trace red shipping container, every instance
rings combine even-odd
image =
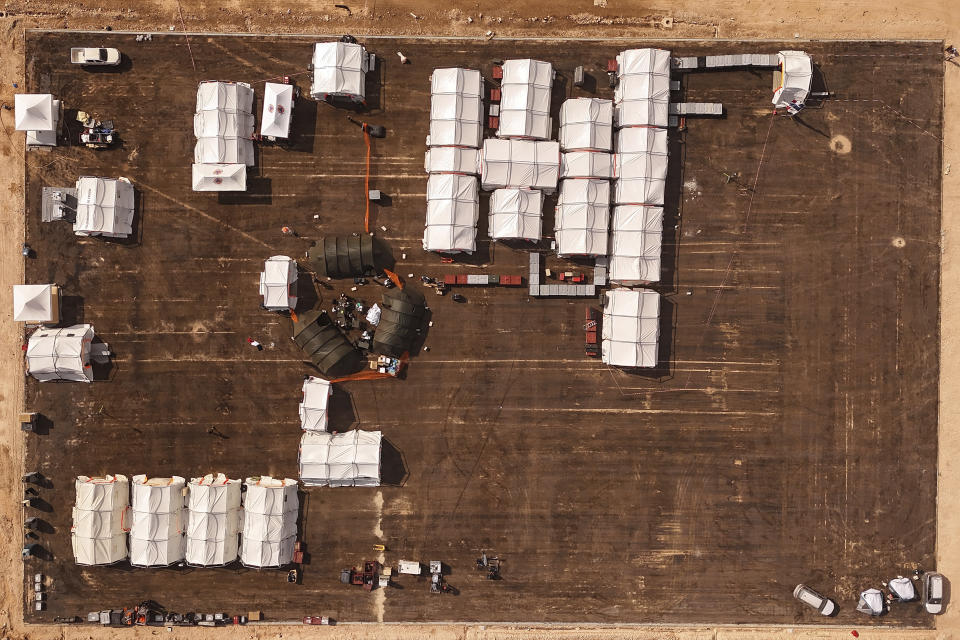
[[[466,285],[467,283],[467,275],[457,275],[455,284],[462,285]]]
[[[456,276],[454,275],[448,274],[443,276],[443,281],[445,285],[452,285],[456,284]]]

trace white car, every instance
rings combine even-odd
[[[114,48],[94,48],[77,47],[71,49],[71,62],[74,64],[89,65],[112,66],[120,65],[121,55],[118,49]]]
[[[925,573],[923,577],[923,586],[922,599],[927,612],[933,614],[938,614],[942,613],[943,607],[943,602],[944,580],[942,574],[932,572],[930,573]]]
[[[821,595],[803,584],[798,584],[795,589],[793,595],[796,599],[818,611],[822,616],[832,616],[836,611],[836,606],[833,601]]]

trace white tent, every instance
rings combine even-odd
[[[668,127],[669,122],[670,66],[670,51],[658,49],[634,49],[621,52],[617,57],[618,68],[614,102],[614,118],[617,127],[644,126]]]
[[[253,114],[241,112],[230,112],[219,110],[207,110],[198,112],[194,115],[194,136],[199,139],[220,137],[226,139],[251,138],[255,129],[255,122]]]
[[[41,381],[59,380],[92,382],[93,375],[90,363],[90,347],[94,334],[94,327],[88,323],[59,329],[39,329],[30,336],[26,355],[29,374]]]
[[[116,563],[127,558],[127,533],[129,525],[124,520],[129,504],[129,490],[128,479],[124,475],[108,476],[101,477],[78,476],[75,482],[76,500],[72,515],[71,539],[75,562],[82,565],[103,565]]]
[[[268,567],[280,567],[291,563],[297,532],[297,522],[299,506],[297,481],[290,479],[277,479],[267,476],[246,478],[245,485],[247,489],[243,499],[243,524],[239,558],[244,566],[257,568]]]
[[[561,154],[560,178],[584,178],[609,179],[613,177],[613,155],[609,153],[600,151],[572,151]]]
[[[18,322],[39,323],[51,323],[56,324],[59,320],[59,298],[58,287],[53,284],[41,284],[37,285],[13,285],[13,306],[14,320]]]
[[[609,214],[610,184],[604,180],[586,180],[577,179],[562,181],[558,203],[556,208],[555,225],[557,252],[558,256],[571,256],[575,255],[598,256],[607,254]]]
[[[336,41],[336,42],[315,43],[312,62],[313,70],[313,80],[311,88],[311,97],[324,100],[329,96],[344,96],[360,102],[365,100],[365,75],[368,70],[368,56],[364,47],[359,44]]]
[[[194,163],[227,165],[232,164],[243,164],[247,166],[254,166],[254,151],[252,139],[237,137],[228,137],[215,136],[211,137],[198,138],[195,146]]]
[[[777,109],[792,106],[802,107],[810,91],[813,76],[812,61],[809,55],[802,51],[785,50],[778,53],[780,82],[772,101]]]
[[[198,84],[196,108],[196,113],[207,111],[219,111],[230,113],[252,114],[254,98],[254,93],[252,88],[248,83],[213,81],[205,81]]]
[[[181,477],[149,478],[144,475],[135,475],[132,480],[132,520],[130,530],[130,561],[132,565],[141,567],[166,566],[182,561],[185,553],[184,536],[185,525],[184,514],[185,479]]]
[[[554,71],[551,63],[528,59],[505,60],[502,69],[499,127],[496,135],[503,138],[514,137],[537,139],[549,139],[551,135],[552,123],[550,116],[550,104]]]
[[[658,282],[660,278],[663,211],[662,207],[650,207],[631,205],[614,207],[611,226],[612,232],[609,265],[609,280],[622,283]]]
[[[290,257],[278,255],[271,257],[265,261],[264,270],[260,275],[259,292],[263,299],[263,307],[268,310],[275,311],[295,310],[298,298],[296,294],[298,273],[296,262]]]
[[[239,534],[241,522],[241,484],[239,480],[228,479],[224,474],[209,475],[191,479],[189,484],[185,555],[186,563],[197,566],[220,566],[231,563],[237,558],[239,547]]]
[[[626,128],[619,130],[617,138],[617,152],[615,160],[615,182],[614,203],[619,204],[631,204],[664,205],[668,162],[667,129],[637,128]]]
[[[856,609],[858,611],[873,616],[879,616],[883,614],[885,609],[884,597],[881,591],[871,588],[861,592]]]
[[[15,94],[15,129],[26,131],[26,145],[56,146],[57,127],[59,119],[59,101],[54,100],[52,94]]]
[[[606,291],[604,297],[602,327],[602,362],[612,365],[627,367],[656,367],[658,359],[660,295],[654,291],[643,289],[634,290],[622,288]]]
[[[487,190],[509,187],[524,187],[544,190],[549,193],[553,192],[556,188],[559,176],[560,155],[558,142],[552,141],[544,141],[505,139],[485,139],[481,153],[481,179],[482,187]]]
[[[299,405],[299,413],[301,421],[301,429],[308,431],[326,431],[328,426],[328,407],[329,399],[334,392],[330,382],[321,378],[311,376],[305,379],[302,388],[302,399]]]
[[[300,451],[300,469],[301,481],[307,486],[380,486],[381,432],[355,430],[343,433],[333,434],[322,432],[305,432],[301,438]]]
[[[540,240],[542,235],[542,206],[543,196],[541,191],[528,189],[509,188],[493,190],[490,199],[488,232],[492,239],[524,239],[533,241]]]
[[[265,82],[263,107],[261,121],[261,134],[268,137],[288,139],[294,101],[294,87],[289,84],[285,84]]]
[[[442,147],[432,147],[426,151],[424,165],[426,173],[457,173],[467,175],[479,175],[479,153],[477,149],[461,147],[444,146]]]
[[[209,164],[195,163],[192,165],[193,185],[193,191],[246,191],[246,165],[241,163],[229,164]]]
[[[562,150],[567,151],[578,150],[611,151],[612,140],[613,104],[610,100],[592,98],[577,98],[565,100],[560,109],[560,119],[559,142]]]
[[[427,208],[423,247],[427,251],[472,253],[476,247],[476,227],[479,216],[478,182],[476,177],[456,174],[430,174],[427,184]]]
[[[900,602],[909,602],[915,600],[917,596],[916,590],[912,581],[907,577],[899,576],[888,581],[888,587],[892,595]]]
[[[77,196],[76,218],[73,227],[75,235],[86,236],[101,235],[107,237],[126,238],[131,234],[134,214],[134,189],[130,181],[125,178],[114,179],[83,176],[76,182]]]
[[[431,95],[430,130],[427,140],[427,146],[445,146],[449,145],[478,148],[483,135],[483,79],[478,70],[455,68],[435,69],[431,77]]]

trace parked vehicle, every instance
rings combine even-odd
[[[71,49],[71,62],[74,64],[104,66],[115,66],[120,64],[121,59],[121,55],[118,49],[114,48],[93,48],[77,47]]]
[[[924,573],[923,580],[922,599],[926,611],[932,614],[940,614],[943,610],[944,577],[940,574],[935,572]]]
[[[827,616],[833,615],[836,611],[836,606],[834,602],[803,584],[798,584],[795,589],[793,595],[798,600],[816,610],[822,615]]]

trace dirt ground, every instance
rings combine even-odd
[[[935,3],[880,9],[869,3],[852,3],[822,11],[810,2],[781,7],[749,2],[724,15],[729,9],[686,9],[679,5],[670,11],[628,12],[611,0],[604,9],[587,3],[551,3],[552,19],[499,2],[494,13],[476,4],[457,14],[431,12],[406,3],[401,7],[381,2],[363,9],[353,8],[354,18],[328,17],[291,4],[291,13],[224,8],[215,19],[197,7],[183,7],[184,25],[190,30],[299,31],[425,33],[480,35],[491,29],[495,34],[586,36],[602,34],[658,37],[793,37],[823,37],[902,38],[929,37],[950,39],[951,8]],[[955,276],[949,256],[950,211],[957,194],[948,174],[944,178],[944,243],[942,311],[943,352],[941,455],[938,530],[938,550],[937,567],[948,574],[958,555],[950,550],[951,502],[958,494],[942,487],[955,476],[948,451],[958,446],[947,422],[952,401],[950,357],[952,346],[948,311],[954,304],[950,286]],[[117,19],[108,6],[105,14],[91,7],[61,9],[48,2],[41,8],[25,5],[18,15],[4,18],[6,46],[17,54],[4,60],[22,61],[21,29],[25,26],[69,27],[100,26],[104,15],[114,16],[113,28],[163,29],[180,21],[176,4],[144,6]],[[6,316],[3,353],[14,354],[3,371],[10,377],[4,387],[4,422],[12,431],[3,452],[15,463],[3,467],[7,485],[17,486],[23,444],[13,427],[22,392],[22,378],[17,374],[21,336]],[[22,635],[18,547],[13,544],[5,556],[11,580],[3,582],[5,610],[11,635]],[[9,306],[9,284],[22,281],[22,263],[17,249],[20,233],[9,233],[1,265],[5,285],[0,303]],[[14,230],[22,227],[22,180],[17,161],[6,165],[12,170],[3,210],[12,216],[7,225]],[[947,64],[944,171],[949,167],[956,144],[949,144],[956,130],[949,112],[956,100],[956,68]],[[505,637],[508,632],[498,628],[430,627],[431,636]],[[19,539],[19,507],[16,491],[10,497],[2,523],[11,540]],[[4,66],[4,100],[12,101],[11,81],[23,79],[23,67]],[[683,631],[683,637],[753,635],[743,630]],[[0,140],[8,157],[20,159],[22,137]],[[623,637],[665,637],[671,630],[621,631]],[[230,632],[248,637],[274,637],[279,631],[249,629]],[[848,631],[809,631],[809,637],[849,637]],[[59,635],[59,630],[31,625],[29,636]],[[427,633],[419,627],[390,627],[389,633]],[[667,16],[675,19],[668,34],[659,26],[649,26]],[[358,635],[357,627],[346,626],[323,633]],[[949,629],[956,617],[949,614],[937,620],[940,628]],[[66,637],[87,637],[89,629],[68,630]],[[33,166],[50,162],[38,154],[29,158]],[[3,113],[6,133],[13,134],[8,112]],[[19,6],[10,3],[5,9],[16,14]],[[567,631],[577,637],[587,631]],[[898,637],[915,634],[895,631]],[[863,638],[878,632],[861,632]],[[291,628],[282,631],[291,638]],[[511,633],[531,634],[520,629]],[[418,18],[408,16],[411,8]]]

